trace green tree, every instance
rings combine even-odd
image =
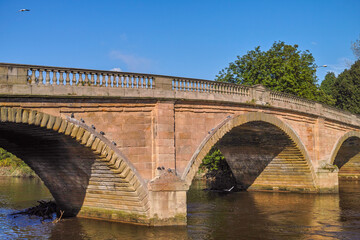
[[[333,99],[317,86],[316,67],[314,58],[308,50],[304,51],[298,50],[298,45],[288,45],[281,41],[274,43],[268,51],[262,51],[259,46],[252,50],[242,57],[238,56],[236,61],[230,63],[228,67],[220,71],[216,78],[217,81],[236,83],[250,86],[251,85],[260,84],[272,90],[292,94],[312,100],[320,101],[329,104],[333,104]]]
[[[327,94],[333,96],[334,96],[335,91],[334,86],[336,79],[337,79],[334,72],[327,72],[324,79],[321,84],[320,88]]]
[[[346,110],[351,111],[349,112],[360,114],[360,60],[357,60],[351,67],[350,69],[346,69],[339,75],[334,83],[333,88],[333,94],[332,94],[336,101],[335,105],[340,108]]]

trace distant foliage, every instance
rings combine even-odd
[[[341,109],[347,110],[353,113],[360,114],[360,60],[358,60],[349,68],[351,69],[346,69],[340,74],[336,78],[334,73],[328,73],[325,78],[321,86],[322,89],[330,94],[335,100],[335,106]]]
[[[220,71],[216,78],[217,81],[236,83],[250,86],[260,84],[272,90],[282,92],[293,94],[301,97],[326,103],[327,104],[333,104],[334,100],[318,87],[316,73],[316,66],[314,58],[308,50],[304,51],[298,50],[298,45],[288,45],[281,41],[274,43],[268,51],[262,51],[259,46],[252,50],[242,57],[238,56],[236,61],[230,63],[228,67]]]
[[[2,148],[0,148],[0,168],[5,168],[10,170],[8,171],[0,171],[0,173],[8,175],[17,176],[31,177],[35,177],[36,175],[30,167],[24,162],[22,160],[11,153]]]
[[[205,156],[200,167],[206,168],[209,171],[216,171],[222,168],[224,164],[225,160],[224,156],[222,154],[219,149],[213,148],[212,148],[209,153]]]
[[[328,72],[325,76],[324,80],[322,82],[320,87],[325,93],[329,95],[334,96],[335,89],[334,88],[334,84],[336,80],[336,78],[335,73],[331,72]]]
[[[202,164],[200,165],[200,169],[207,169],[206,177],[208,181],[208,184],[212,190],[221,190],[231,188],[232,186],[236,186],[236,181],[231,170],[224,157],[220,150],[215,147],[213,147],[210,151],[204,158]]]

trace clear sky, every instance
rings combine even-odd
[[[0,62],[100,69],[104,70],[119,69],[123,71],[139,72],[208,79],[214,79],[216,74],[230,62],[235,60],[237,55],[243,55],[257,46],[261,46],[262,50],[267,50],[276,41],[281,40],[288,44],[298,44],[300,50],[309,50],[315,58],[317,66],[327,64],[329,68],[319,68],[317,74],[321,82],[327,71],[333,71],[338,74],[355,60],[350,48],[350,43],[360,37],[360,0],[292,0],[281,1],[271,0],[207,1],[185,0],[150,1],[70,0],[53,1],[33,0],[0,0]],[[23,8],[31,9],[29,12],[17,12]]]

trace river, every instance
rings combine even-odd
[[[39,180],[5,177],[0,177],[0,239],[155,239],[159,240],[184,239],[360,239],[360,182],[340,182],[340,194],[327,194],[321,195],[313,194],[272,193],[258,192],[218,193],[201,190],[204,186],[202,182],[194,182],[188,194],[188,227],[149,227],[78,218],[66,219],[56,224],[49,222],[41,223],[40,219],[21,215],[15,218],[9,214],[22,209],[34,206],[37,200],[44,199],[51,199],[51,195],[43,184]]]

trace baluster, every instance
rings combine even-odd
[[[58,70],[53,70],[52,73],[53,71],[52,85],[58,85],[58,81],[57,83],[58,79],[57,76]]]
[[[94,86],[95,85],[94,74],[95,73],[90,73],[90,80],[89,85]]]
[[[70,87],[70,75],[71,71],[66,70],[65,72],[66,74],[65,81],[65,85],[69,85]]]
[[[129,74],[128,79],[129,85],[128,83],[129,86],[127,87],[131,88],[132,88],[133,81],[132,83],[133,80],[131,74],[130,76]]]
[[[138,80],[139,80],[138,76],[133,76],[134,80],[134,88],[138,88]]]
[[[38,72],[39,70],[39,83],[44,84],[43,81],[44,80],[43,77],[43,69],[39,69]]]
[[[128,76],[124,75],[122,77],[122,86],[123,88],[127,88],[127,77]]]
[[[90,74],[86,72],[84,72],[85,76],[84,83],[84,85],[90,86],[88,75]]]
[[[29,83],[33,85],[36,84],[36,69],[31,69],[32,73],[31,78],[31,82]]]
[[[121,87],[121,75],[116,74],[115,76],[117,77],[114,79],[116,86],[117,87]]]
[[[141,88],[142,85],[141,80],[141,76],[136,76],[137,82],[136,80],[137,86],[137,88]]]
[[[45,70],[45,74],[46,72],[45,79],[45,85],[50,85],[50,70],[46,69]]]
[[[64,80],[63,75],[64,71],[60,70],[59,71],[59,85],[64,85]]]
[[[83,77],[82,76],[83,72],[78,72],[79,77],[77,82],[77,86],[80,85],[84,86]]]
[[[145,76],[140,76],[139,78],[140,80],[141,88],[145,88],[146,87],[145,80]]]
[[[72,78],[71,84],[74,85],[76,85],[77,81],[76,80],[76,76],[77,72],[73,71],[72,74],[73,75]]]

